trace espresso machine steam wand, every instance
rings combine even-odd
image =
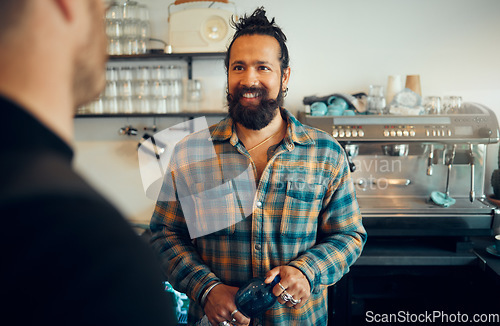
[[[471,186],[469,196],[470,202],[474,202],[475,194],[475,181],[474,183],[475,172],[474,157],[472,144],[469,144],[469,148],[468,153],[469,162],[471,169]]]
[[[432,168],[434,156],[434,146],[435,145],[431,144],[429,146],[429,151],[427,169],[427,175],[430,176],[432,175],[433,171],[433,166]]]
[[[447,175],[445,193],[447,198],[449,198],[449,187],[450,175],[452,167],[453,162],[455,157],[456,148],[456,144],[454,144],[450,155],[446,154]]]
[[[355,171],[356,171],[356,166],[352,159],[352,158],[357,156],[359,152],[359,146],[356,144],[350,144],[348,143],[343,145],[344,150],[346,154],[347,159],[350,170],[351,173]]]

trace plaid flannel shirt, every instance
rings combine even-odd
[[[163,268],[170,283],[179,291],[186,293],[190,297],[189,323],[193,324],[202,317],[204,313],[199,301],[207,285],[213,281],[221,281],[225,284],[238,287],[253,277],[264,277],[267,272],[276,266],[285,265],[294,266],[303,272],[310,283],[312,294],[301,309],[293,309],[277,303],[263,315],[252,320],[252,325],[327,325],[327,287],[334,284],[345,274],[360,255],[366,239],[366,234],[357,202],[345,154],[340,145],[327,133],[301,124],[293,115],[283,109],[281,114],[288,120],[285,138],[274,150],[255,189],[255,196],[251,200],[251,214],[230,226],[206,235],[191,239],[183,212],[177,190],[181,183],[192,188],[194,192],[201,192],[213,186],[213,171],[220,171],[222,165],[230,166],[234,160],[221,159],[223,153],[250,160],[250,156],[244,146],[238,139],[232,120],[228,117],[208,129],[217,157],[211,160],[199,160],[200,164],[185,166],[182,162],[191,162],[201,152],[196,148],[208,140],[202,133],[192,134],[176,145],[171,164],[176,172],[167,174],[161,192],[174,192],[175,196],[159,196],[151,222],[153,248],[159,253]],[[241,212],[241,207],[233,207],[232,202],[220,198],[212,201],[212,206],[205,209],[222,209],[229,219]]]

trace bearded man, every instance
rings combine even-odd
[[[328,134],[301,124],[283,106],[291,71],[285,35],[273,20],[269,21],[263,8],[259,8],[250,16],[245,16],[235,23],[236,31],[226,55],[229,116],[208,130],[190,135],[176,146],[151,222],[152,242],[162,261],[164,271],[173,287],[190,296],[189,323],[194,323],[205,314],[212,325],[327,325],[327,287],[337,282],[360,255],[366,238],[345,154],[337,142]],[[257,277],[270,284],[277,275],[281,282],[272,288],[280,303],[251,320],[236,308],[235,297],[238,288],[248,280]],[[253,177],[254,190],[251,197],[241,195],[241,175],[248,175],[247,165]],[[219,223],[225,219],[227,224]]]
[[[177,325],[173,307],[162,287],[162,275],[154,254],[143,240],[138,237],[120,213],[72,170],[73,119],[77,107],[89,102],[99,94],[105,85],[106,50],[107,46],[104,24],[104,6],[102,0],[1,0],[0,8],[0,117],[6,137],[0,155],[0,215],[2,219],[2,234],[0,238],[3,256],[1,272],[3,301],[0,311],[5,324],[16,325]]]

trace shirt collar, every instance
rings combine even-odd
[[[286,118],[287,122],[287,133],[285,137],[285,144],[289,150],[293,149],[294,144],[307,145],[313,145],[315,142],[301,123],[286,109],[282,108],[281,110],[282,116]],[[211,134],[213,140],[220,141],[224,141],[229,140],[233,146],[237,144],[238,139],[232,118],[228,116],[215,125]]]
[[[57,153],[63,156],[70,162],[73,158],[73,149],[57,135],[43,124],[30,113],[15,102],[0,95],[0,121],[6,122],[3,126],[5,134],[12,136],[12,141],[5,142],[3,145],[3,150],[8,151],[14,150],[19,151],[31,152],[39,150],[44,151],[49,151]]]

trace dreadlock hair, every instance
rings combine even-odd
[[[275,17],[270,22],[266,16],[266,12],[263,7],[259,7],[249,16],[245,15],[238,20],[240,21],[233,21],[232,24],[236,31],[226,53],[225,61],[225,65],[227,72],[229,69],[229,58],[231,49],[234,42],[238,37],[246,35],[267,35],[276,39],[280,46],[280,54],[281,74],[283,75],[284,70],[289,67],[289,54],[288,49],[285,43],[287,39],[285,35],[279,26],[275,24]]]

